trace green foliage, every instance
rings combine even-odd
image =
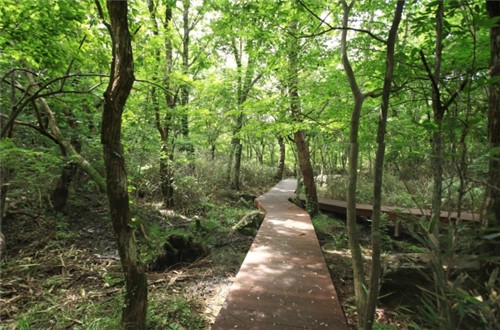
[[[275,167],[264,165],[258,164],[256,161],[249,160],[242,164],[241,173],[241,178],[243,185],[247,187],[260,188],[269,187],[273,182],[276,171]]]
[[[165,301],[161,302],[161,304],[150,304],[148,312],[148,325],[154,329],[160,329],[177,330],[186,329],[201,330],[206,328],[206,323],[205,319],[193,310],[193,302],[189,301],[185,298],[181,297],[173,297]]]
[[[41,147],[35,149],[31,149],[18,147],[11,139],[2,139],[0,142],[0,157],[2,167],[9,170],[9,186],[11,190],[12,197],[19,198],[22,196],[30,198],[30,202],[41,201],[50,191],[53,187],[50,183],[55,181],[58,177],[60,168],[63,164],[63,160],[57,155],[59,151],[55,148]]]
[[[56,216],[56,228],[55,235],[56,239],[59,239],[63,241],[69,240],[79,235],[69,228],[69,225],[67,217],[61,215],[57,215],[59,216]]]
[[[123,117],[123,141],[131,194],[135,204],[158,201],[160,193],[159,178],[160,143],[151,91],[156,88],[160,119],[173,116],[168,147],[173,156],[175,211],[191,218],[198,215],[203,229],[198,232],[194,222],[184,233],[194,233],[204,240],[211,233],[224,233],[248,211],[244,205],[234,207],[237,201],[226,201],[228,156],[235,127],[234,118],[243,110],[243,129],[234,136],[241,138],[244,147],[241,179],[243,188],[254,192],[271,185],[275,173],[278,149],[276,136],[285,136],[288,168],[295,162],[293,143],[287,139],[298,129],[305,129],[316,172],[331,174],[344,170],[349,149],[351,93],[341,65],[338,43],[339,31],[329,31],[305,7],[321,16],[332,26],[340,26],[341,8],[325,1],[288,2],[215,0],[201,3],[192,1],[189,15],[191,32],[189,68],[183,67],[180,51],[183,42],[182,15],[186,1],[177,1],[173,24],[179,31],[162,29],[165,2],[154,0],[157,19],[152,21],[146,2],[129,2],[129,19],[133,35],[136,83]],[[470,82],[450,106],[443,121],[444,168],[443,207],[454,211],[459,206],[468,212],[480,209],[484,193],[483,181],[487,174],[491,153],[487,140],[487,88],[495,81],[488,79],[489,29],[493,23],[485,14],[485,2],[444,1],[444,49],[440,84],[444,101],[449,98],[466,77]],[[34,92],[23,70],[31,70],[37,82],[44,83],[68,73],[105,73],[109,71],[109,37],[92,1],[26,1],[4,0],[0,9],[0,69],[2,77],[13,68],[20,69],[0,82],[0,106],[3,118],[8,117],[14,102]],[[434,64],[435,32],[436,0],[407,2],[396,51],[395,81],[387,130],[386,155],[383,189],[383,205],[430,208],[432,192],[430,173],[430,137],[437,127],[431,113],[430,84],[418,51],[424,52],[431,68]],[[44,116],[35,116],[33,106],[36,102],[25,107],[17,119],[24,124],[15,124],[13,139],[0,140],[0,166],[8,171],[9,202],[31,209],[45,205],[64,164],[72,159],[60,157],[60,150],[52,141],[26,125],[47,129]],[[54,92],[60,89],[75,91],[95,88],[91,93],[46,95],[63,135],[80,142],[83,155],[99,173],[104,174],[101,143],[99,136],[104,78],[77,77],[52,84],[41,92]],[[348,52],[364,93],[382,87],[386,46],[366,33],[350,31]],[[375,135],[381,101],[377,98],[366,98],[359,135],[360,161],[357,202],[372,203]],[[392,1],[358,1],[353,8],[353,25],[385,40],[394,6]],[[476,295],[446,288],[442,293],[430,295],[432,303],[441,299],[456,313],[474,313],[477,320],[489,313],[485,304],[496,305],[490,297],[479,303]],[[299,78],[302,116],[294,121],[289,115],[287,53],[291,37],[300,39]],[[138,214],[138,223],[144,223],[152,244],[142,246],[146,259],[153,258],[171,231],[165,229],[165,223]],[[338,248],[348,247],[343,225],[323,216],[313,219],[317,233]],[[19,321],[18,328],[41,325],[55,309],[41,303]],[[74,205],[89,206],[83,196],[96,191],[85,175],[80,175],[71,192],[78,192]],[[179,97],[179,88],[187,86],[190,93],[189,104],[173,109],[167,106],[164,88]],[[473,243],[460,240],[470,232],[457,231],[454,238],[442,236],[442,246],[450,250],[472,248]],[[247,72],[258,78],[244,104],[238,104],[238,85]],[[174,319],[187,319],[172,324],[171,328],[196,328],[199,324],[185,315],[186,306],[180,303],[171,312]],[[328,180],[328,190],[334,198],[344,199],[348,176]],[[54,222],[53,233],[62,242],[74,239],[67,220],[62,218]],[[97,316],[83,328],[116,328],[118,317]],[[166,40],[170,40],[174,49],[172,68],[165,68]],[[99,307],[88,304],[67,317],[81,320],[83,308],[89,308],[89,316]],[[190,137],[182,137],[181,117],[188,114]],[[79,327],[78,323],[58,319],[49,327]],[[290,36],[287,27],[292,20],[298,21],[297,35]],[[181,150],[192,143],[195,148],[194,161]],[[29,91],[11,90],[11,77],[19,87],[29,86]],[[393,243],[382,227],[385,250]],[[242,66],[240,72],[236,67],[234,50],[239,52]],[[104,205],[104,199],[97,194],[91,207]],[[152,315],[152,324],[169,326]],[[255,67],[248,70],[248,58],[255,58]],[[421,252],[421,247],[413,245],[405,248]],[[114,282],[114,277],[104,279],[109,286]],[[459,201],[458,192],[462,187],[464,191]],[[428,308],[431,317],[436,306]],[[465,164],[459,163],[463,153]]]
[[[105,329],[110,330],[119,328],[119,323],[121,308],[121,301],[124,299],[119,295],[103,303],[96,303],[91,300],[84,302],[77,306],[71,306],[68,308],[64,306],[54,304],[49,301],[42,300],[32,306],[27,312],[20,315],[16,324],[17,329],[47,328],[48,327],[55,328],[92,329]]]
[[[380,323],[378,323],[378,322],[374,324],[373,327],[374,330],[398,330],[399,328],[400,327],[387,325]]]
[[[340,220],[333,218],[326,214],[320,213],[312,218],[312,222],[316,233],[319,238],[327,240],[327,246],[336,249],[343,249],[348,248],[348,237],[347,237],[345,224]]]
[[[452,329],[471,328],[494,329],[498,323],[500,300],[497,293],[498,284],[498,268],[492,271],[488,280],[484,283],[478,283],[478,276],[465,270],[454,270],[454,262],[460,259],[460,254],[476,253],[477,249],[474,243],[474,236],[470,234],[464,236],[462,225],[451,225],[446,234],[442,235],[438,239],[428,232],[426,225],[420,225],[420,234],[414,233],[414,237],[426,248],[431,257],[431,274],[421,274],[432,284],[432,288],[420,287],[422,291],[421,304],[417,307],[420,324],[423,328],[437,325],[441,328]]]

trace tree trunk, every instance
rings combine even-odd
[[[436,14],[436,37],[435,56],[434,71],[430,80],[433,81],[432,96],[432,105],[436,127],[432,135],[431,169],[433,177],[432,211],[430,232],[437,238],[439,231],[439,219],[441,210],[442,178],[443,173],[442,136],[442,122],[444,115],[445,109],[440,98],[439,83],[441,76],[441,69],[443,42],[442,43],[443,33],[443,20],[444,4],[440,0]]]
[[[213,142],[210,146],[210,152],[211,160],[214,161],[215,159],[216,148],[216,144],[214,143]]]
[[[173,188],[174,178],[172,169],[171,164],[173,160],[173,151],[169,152],[168,147],[166,143],[162,143],[160,161],[160,167],[159,171],[160,179],[160,186],[162,194],[163,202],[163,206],[166,208],[174,208],[174,190]]]
[[[54,210],[58,212],[62,211],[67,203],[69,196],[69,187],[77,171],[78,167],[76,163],[71,160],[66,164],[64,166],[61,175],[54,190],[51,195],[51,200]],[[69,109],[65,109],[64,113],[67,119],[69,126],[75,131],[77,130],[78,126],[77,120]],[[70,142],[73,147],[77,153],[81,154],[81,144],[79,140],[75,137],[73,137]]]
[[[284,139],[281,135],[276,138],[278,139],[279,149],[279,159],[277,172],[275,176],[276,180],[281,181],[283,179],[285,166],[286,150]]]
[[[366,284],[363,263],[363,258],[359,243],[356,220],[356,195],[358,160],[358,135],[361,111],[364,100],[363,95],[356,81],[354,73],[347,54],[347,30],[349,17],[354,1],[348,5],[345,0],[342,0],[343,12],[343,29],[341,35],[341,43],[342,63],[348,79],[354,101],[354,107],[351,117],[349,143],[349,162],[348,167],[349,179],[347,193],[347,224],[349,243],[353,261],[353,274],[356,305],[358,316],[358,325],[362,326],[364,323],[365,309],[367,298],[365,290]]]
[[[317,192],[315,183],[313,170],[310,157],[310,152],[305,137],[305,132],[301,129],[300,129],[294,133],[294,141],[296,145],[300,170],[303,178],[306,197],[306,208],[312,217],[319,212]],[[288,86],[288,91],[290,102],[290,109],[293,120],[299,123],[301,110],[300,105],[300,101],[298,89],[298,70],[299,43],[297,38],[293,38],[289,40],[288,61],[288,73],[289,77]],[[297,21],[295,20],[290,23],[290,30],[293,35],[297,30]]]
[[[433,257],[433,262],[435,266],[433,269],[433,277],[435,285],[434,292],[436,303],[436,307],[439,312],[440,327],[447,328],[455,323],[453,309],[447,296],[451,290],[447,284],[449,275],[443,268],[443,257],[440,245],[439,230],[440,216],[442,203],[443,167],[444,158],[443,155],[443,120],[448,107],[467,84],[467,79],[464,80],[459,88],[450,97],[445,103],[443,100],[441,90],[441,70],[443,43],[443,38],[444,2],[439,0],[435,18],[436,25],[435,27],[436,37],[434,70],[432,71],[422,50],[420,56],[432,87],[432,102],[433,116],[435,127],[432,133],[431,169],[433,178],[432,209],[430,225],[427,233],[428,237],[427,241]]]
[[[488,133],[489,145],[491,149],[491,153],[489,165],[489,171],[488,186],[486,194],[487,215],[483,220],[485,229],[500,227],[500,83],[496,82],[489,87]],[[493,79],[500,77],[500,26],[497,24],[490,29],[490,77]],[[500,16],[500,2],[496,1],[487,1],[487,9],[489,17],[492,18]],[[497,240],[488,246],[487,249],[494,257],[500,255],[500,245]]]
[[[310,214],[312,216],[316,215],[319,211],[318,200],[316,186],[314,179],[314,175],[312,166],[310,161],[310,157],[308,145],[305,139],[305,133],[301,130],[294,133],[294,137],[295,143],[297,147],[297,151],[299,160],[299,165],[303,180],[306,197],[306,209]]]
[[[162,117],[158,98],[156,94],[156,87],[152,87],[150,92],[154,110],[156,126],[160,136],[159,180],[164,208],[172,208],[174,205],[174,188],[173,190],[174,174],[171,165],[174,158],[173,153],[173,148],[168,148],[171,143],[170,133],[172,124],[172,112],[175,108],[177,103],[175,92],[171,85],[170,77],[173,65],[173,49],[170,36],[168,35],[171,29],[172,19],[172,2],[167,2],[167,6],[165,10],[165,20],[163,26],[167,35],[165,38],[165,73],[163,81],[165,87],[164,94],[167,107],[165,114]],[[159,29],[156,19],[155,5],[153,0],[148,0],[148,8],[153,25],[153,34],[158,37],[160,36]],[[161,54],[159,50],[155,52],[156,62],[161,63]],[[157,80],[158,76],[154,73],[153,80]]]
[[[236,128],[234,134],[233,140],[232,140],[234,151],[233,155],[234,161],[234,166],[232,170],[231,182],[230,187],[235,190],[240,190],[240,173],[241,169],[242,149],[243,147],[241,143],[241,140],[238,135],[241,130],[243,126],[243,114],[241,111],[237,119]]]
[[[0,160],[0,258],[2,254],[1,250],[5,248],[5,238],[2,233],[2,229],[3,219],[5,215],[6,209],[6,204],[9,185],[9,181],[13,173],[12,169],[6,167]],[[16,99],[15,94],[15,71],[13,71],[11,75],[10,102],[11,107],[10,108],[11,115],[14,114],[15,110]],[[0,120],[0,127],[1,131],[0,135],[0,139],[11,138],[13,131],[13,123],[3,126],[4,123]]]
[[[188,83],[181,84],[181,96],[180,101],[183,111],[181,118],[181,131],[184,141],[181,150],[187,152],[191,167],[194,169],[194,148],[192,143],[189,138],[189,120],[188,109],[190,92]],[[190,0],[183,0],[183,28],[182,51],[182,66],[183,74],[187,76],[189,71],[190,41],[190,34],[191,28],[189,25],[189,20]]]
[[[251,90],[254,84],[259,80],[262,75],[259,75],[254,78],[255,68],[256,63],[253,52],[253,40],[247,40],[246,45],[246,49],[248,57],[244,77],[243,74],[242,49],[238,47],[234,38],[233,37],[231,45],[232,52],[237,66],[237,102],[238,116],[236,120],[236,125],[233,134],[232,142],[233,148],[230,154],[229,165],[231,166],[234,156],[234,167],[228,170],[228,176],[230,180],[231,189],[240,190],[240,177],[242,150],[241,138],[239,136],[242,129],[245,116],[243,109],[243,105],[246,101]]]
[[[58,212],[62,211],[67,203],[69,196],[69,187],[73,178],[76,173],[77,169],[77,164],[71,161],[63,166],[62,172],[58,180],[56,187],[53,191],[50,198],[52,205],[53,209]]]
[[[109,30],[112,41],[112,58],[110,79],[109,84],[104,94],[104,106],[101,135],[106,171],[106,181],[110,213],[126,283],[125,302],[122,315],[122,327],[126,329],[146,329],[147,295],[147,281],[144,265],[140,262],[137,248],[133,233],[133,226],[130,213],[126,169],[123,148],[121,144],[121,127],[123,110],[134,82],[133,59],[130,34],[128,29],[127,2],[107,0],[107,6],[111,24],[105,23]],[[100,4],[96,1],[102,18],[104,17]]]
[[[372,243],[372,264],[370,276],[368,299],[366,307],[366,315],[364,318],[364,323],[361,328],[366,329],[372,329],[380,287],[381,267],[381,235],[380,231],[382,199],[382,191],[383,175],[385,152],[385,140],[388,112],[391,89],[392,85],[394,64],[394,56],[397,33],[405,2],[404,0],[397,1],[397,3],[392,25],[388,35],[386,57],[386,68],[378,127],[377,136],[377,147],[375,163],[373,210],[371,231]]]

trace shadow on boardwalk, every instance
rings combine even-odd
[[[296,181],[292,179],[282,181],[267,193],[259,197],[256,201],[258,207],[266,212],[266,216],[244,261],[236,277],[235,281],[215,322],[212,329],[347,329],[347,324],[308,213],[288,201],[296,186]]]

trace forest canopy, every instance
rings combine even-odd
[[[461,213],[475,214],[479,218],[468,233],[470,253],[483,256],[474,291],[498,311],[498,299],[491,303],[498,266],[500,206],[499,4],[495,1],[463,0],[352,1],[297,0],[289,1],[261,0],[148,0],[138,1],[2,0],[0,9],[0,232],[3,254],[22,240],[7,229],[20,213],[68,217],[74,209],[90,210],[103,206],[112,223],[127,286],[122,326],[145,328],[147,303],[130,307],[134,300],[147,300],[147,262],[134,235],[148,233],[151,223],[141,220],[137,210],[143,201],[190,218],[208,218],[225,191],[237,194],[260,192],[286,177],[297,176],[306,201],[304,206],[313,216],[319,213],[318,194],[347,201],[347,229],[352,256],[357,326],[367,329],[372,327],[380,282],[381,232],[384,228],[383,205],[431,210],[431,216],[419,230],[436,265],[460,249]],[[431,300],[442,328],[459,325],[452,287],[447,287],[451,274],[435,271],[433,281],[443,283]],[[356,227],[356,202],[374,205],[370,241],[374,259],[365,275],[366,253],[361,250]],[[457,223],[442,224],[440,212],[457,212]],[[471,318],[490,325],[495,314],[494,310]],[[144,295],[137,293],[143,284]]]

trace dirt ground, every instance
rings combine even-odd
[[[7,239],[7,257],[1,268],[1,281],[0,296],[2,329],[14,329],[19,316],[42,300],[46,300],[51,313],[66,312],[70,315],[82,315],[82,317],[68,316],[64,328],[86,325],[84,305],[90,303],[103,304],[117,297],[122,291],[121,269],[105,207],[96,205],[85,209],[81,207],[70,210],[66,215],[70,222],[64,222],[56,215],[43,215],[24,212],[22,208],[10,210],[5,220],[3,231]],[[150,301],[160,304],[168,297],[186,297],[191,309],[205,319],[205,327],[209,328],[219,311],[253,237],[235,236],[221,247],[215,248],[208,255],[193,262],[161,271],[148,273]],[[352,308],[354,295],[350,259],[347,249],[334,249],[326,246],[329,241],[320,239],[332,278],[351,329],[355,329],[355,315]],[[377,312],[378,321],[401,329],[405,328],[393,310],[380,308]],[[62,328],[61,324],[47,324],[45,328]],[[72,312],[81,308],[80,314]],[[30,328],[38,328],[36,324]]]

